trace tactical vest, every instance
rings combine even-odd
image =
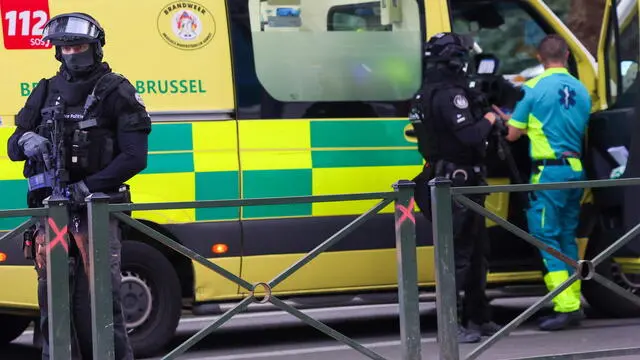
[[[421,89],[412,102],[409,119],[412,124],[416,134],[419,152],[427,162],[437,161],[441,156],[442,151],[439,145],[437,134],[434,124],[432,112],[432,105],[433,97],[438,90],[443,90],[454,86],[444,83],[432,84],[428,84]]]
[[[36,128],[35,132],[51,141],[53,146],[53,169],[47,171],[44,162],[28,160],[25,164],[24,176],[28,179],[29,187],[28,200],[30,207],[38,207],[42,205],[42,200],[52,194],[52,189],[61,176],[60,168],[69,176],[62,181],[73,183],[98,172],[106,167],[115,158],[117,124],[105,115],[102,101],[126,79],[122,75],[110,72],[98,79],[91,93],[87,96],[84,105],[67,106],[57,89],[51,87],[46,79],[41,80],[40,86],[45,86],[42,97],[33,101],[40,101],[40,108],[42,112],[35,121],[41,123]],[[52,119],[53,111],[47,111],[55,108],[58,114],[57,118]],[[57,137],[54,133],[58,128]]]
[[[442,140],[438,135],[438,130],[435,125],[437,120],[433,114],[433,98],[437,91],[445,91],[452,88],[463,88],[467,97],[470,101],[472,115],[476,119],[481,119],[483,114],[476,104],[474,100],[477,95],[473,91],[453,82],[436,82],[425,84],[420,90],[412,102],[409,118],[415,130],[418,146],[418,150],[425,160],[429,163],[434,163],[446,156],[445,151],[442,145]],[[484,151],[479,151],[478,158],[484,158]]]

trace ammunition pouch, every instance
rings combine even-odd
[[[84,107],[84,111],[83,120],[74,124],[72,131],[69,135],[71,139],[71,149],[68,161],[69,167],[74,170],[83,172],[87,174],[93,174],[103,169],[113,160],[115,151],[115,134],[110,130],[102,126],[100,100],[105,98],[112,92],[126,79],[117,73],[108,73],[98,80],[91,93],[87,98]]]
[[[85,130],[84,128],[79,128],[73,131],[71,142],[71,148],[69,162],[71,169],[78,170],[87,174],[93,174],[105,168],[114,159],[114,142],[113,135],[109,130],[98,128],[90,128]]]
[[[89,169],[89,147],[90,143],[88,139],[88,133],[87,131],[76,129],[73,134],[71,145],[71,166],[73,167],[77,166],[83,169]]]

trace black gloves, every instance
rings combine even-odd
[[[68,186],[68,196],[70,201],[77,204],[85,203],[85,198],[91,194],[90,190],[89,190],[84,181],[79,181]]]
[[[52,147],[51,143],[48,139],[30,131],[23,134],[18,140],[18,144],[22,149],[26,157],[33,160],[43,160],[47,169],[48,170],[52,168],[51,160],[52,154]]]

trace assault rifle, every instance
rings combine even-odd
[[[42,119],[49,135],[52,146],[52,153],[43,156],[45,163],[46,170],[53,173],[53,195],[61,196],[69,198],[68,193],[69,174],[66,168],[66,153],[64,145],[64,104],[57,101],[55,106],[46,107],[41,110]]]
[[[500,75],[497,72],[499,63],[498,59],[489,54],[476,55],[475,61],[476,65],[476,71],[469,78],[469,87],[474,95],[471,101],[482,109],[482,114],[493,111],[492,105],[509,108],[513,109],[518,101],[522,99],[524,95],[523,90],[514,86]],[[519,184],[524,184],[523,180],[513,157],[510,146],[504,137],[508,134],[508,128],[504,120],[498,118],[495,123],[491,135],[491,139],[495,142],[498,156],[501,160],[506,162],[514,183]],[[527,207],[529,203],[526,192],[521,192],[523,203]]]

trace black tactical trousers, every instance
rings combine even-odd
[[[68,227],[70,231],[69,258],[69,273],[71,324],[72,360],[86,360],[93,359],[92,352],[92,335],[90,285],[89,270],[88,222],[85,211],[79,215],[79,227],[76,233],[71,214]],[[115,360],[134,360],[133,353],[127,334],[122,310],[120,289],[121,281],[121,238],[117,220],[110,218],[109,237],[111,254],[110,259],[113,305]],[[49,343],[46,258],[45,242],[46,234],[44,224],[40,223],[36,236],[36,268],[38,276],[38,299],[40,310],[40,328],[42,335],[42,360],[49,360]]]
[[[491,320],[490,308],[485,292],[488,267],[489,241],[484,217],[454,201],[452,201],[452,217],[454,248],[455,278],[457,294],[458,314],[461,323],[465,324],[470,320],[477,324],[482,324]],[[430,188],[427,183],[430,176],[420,175],[415,180],[416,184],[415,195],[416,202],[427,220],[431,221],[431,207]],[[484,206],[485,195],[466,195],[473,201]],[[479,185],[472,181],[465,186]],[[460,296],[464,290],[464,299]]]

